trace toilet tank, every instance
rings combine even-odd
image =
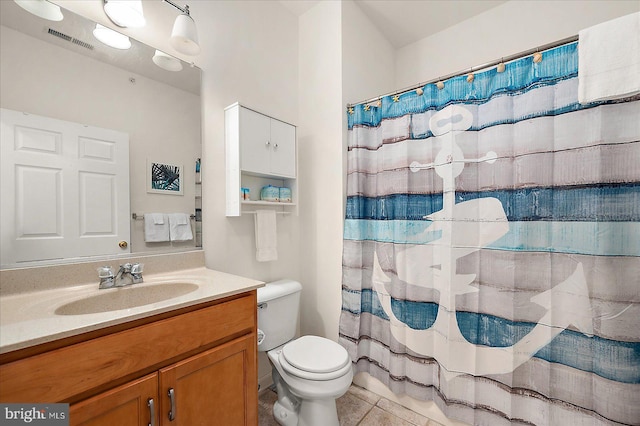
[[[302,287],[300,283],[292,280],[281,280],[268,283],[263,287],[257,289],[258,315],[258,351],[268,351],[281,345],[294,338],[297,328],[299,314],[300,294]]]

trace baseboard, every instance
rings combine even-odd
[[[271,374],[268,374],[258,379],[258,391],[262,391],[268,388],[273,385],[273,380]]]

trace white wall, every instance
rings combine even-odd
[[[301,204],[300,208],[302,241],[301,276],[303,285],[301,327],[301,334],[314,334],[337,340],[341,301],[342,267],[342,243],[346,179],[346,103],[390,89],[393,85],[394,50],[353,1],[323,1],[299,18],[299,96],[300,126],[299,132],[300,156]]]
[[[130,212],[174,212],[193,213],[195,206],[195,159],[200,157],[200,98],[193,94],[118,68],[77,53],[25,35],[12,29],[1,26],[0,105],[5,108],[129,133],[130,169]],[[183,181],[184,196],[146,193],[146,158],[184,165]],[[144,243],[143,221],[134,221],[131,227],[130,250],[135,253],[180,250],[194,246],[194,242],[174,243]],[[135,77],[135,85],[130,82],[130,77]]]
[[[299,101],[300,127],[298,137],[300,152],[299,161],[300,185],[301,248],[303,255],[301,259],[301,275],[303,287],[301,301],[301,333],[325,336],[337,340],[337,319],[340,311],[341,253],[342,158],[341,129],[342,109],[341,7],[339,2],[329,1],[320,3],[299,18]]]
[[[578,34],[581,29],[640,10],[640,2],[624,0],[556,1],[512,0],[431,36],[399,49],[397,53],[396,76],[396,89],[407,87],[437,78],[441,76],[460,71]]]
[[[298,124],[298,106],[297,91],[298,83],[297,20],[288,11],[269,2],[197,2],[198,29],[203,49],[200,58],[203,70],[202,92],[203,140],[203,242],[205,249],[206,265],[210,268],[266,281],[287,277],[299,280],[299,249],[298,216],[277,216],[278,260],[273,262],[257,262],[255,258],[254,215],[226,218],[225,213],[225,177],[224,108],[237,101],[256,110],[290,123]]]

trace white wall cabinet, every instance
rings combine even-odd
[[[227,180],[226,195],[226,216],[241,216],[243,206],[275,206],[285,208],[297,207],[297,161],[296,128],[292,125],[255,111],[236,103],[225,109],[226,176]],[[260,201],[260,189],[267,184],[291,188],[293,201],[284,203]],[[244,200],[240,192],[243,187],[250,188],[250,200]]]
[[[237,105],[239,109],[239,125],[240,167],[242,171],[252,173],[289,178],[296,178],[295,159],[295,141],[295,127],[291,125]]]

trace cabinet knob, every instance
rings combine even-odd
[[[270,141],[266,141],[265,145],[268,146],[270,145]]]
[[[278,144],[276,143],[273,145],[275,150],[276,149],[278,148]]]

